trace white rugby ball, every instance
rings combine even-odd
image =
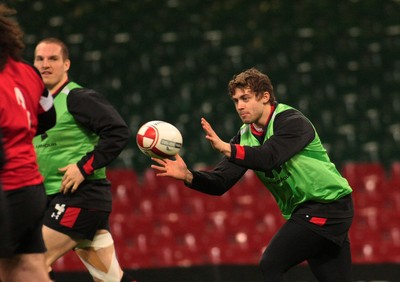
[[[181,134],[179,130],[173,125],[167,122],[155,120],[156,121],[150,121],[141,126],[138,131],[136,137],[136,141],[139,148],[144,154],[151,157],[162,158],[168,158],[172,157],[177,154],[180,150],[183,143],[183,139]]]

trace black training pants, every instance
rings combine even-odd
[[[306,260],[315,276],[319,282],[352,282],[352,277],[350,244],[346,240],[341,247],[304,226],[289,219],[273,238],[263,254],[260,262],[260,266],[263,276],[263,282],[275,282],[284,281],[284,273],[294,266]]]

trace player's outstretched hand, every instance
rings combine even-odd
[[[206,138],[210,143],[213,148],[228,157],[230,157],[231,153],[231,148],[230,144],[223,141],[222,141],[205,118],[201,118],[201,124],[203,129],[206,134]]]
[[[159,176],[166,176],[174,178],[178,180],[182,180],[186,182],[187,183],[191,183],[193,177],[191,173],[188,169],[186,164],[179,154],[175,155],[175,160],[169,159],[164,159],[152,158],[153,161],[157,163],[158,164],[154,164],[150,167],[157,171],[156,175]]]

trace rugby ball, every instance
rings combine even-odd
[[[181,134],[179,130],[173,125],[167,122],[155,120],[156,121],[150,121],[141,126],[138,131],[136,135],[136,142],[140,150],[146,155],[151,157],[160,158],[169,158],[175,156],[179,152],[181,148],[183,143],[183,139]]]

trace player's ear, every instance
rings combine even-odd
[[[270,93],[266,91],[266,92],[263,93],[263,98],[262,96],[263,104],[268,104],[270,100]]]
[[[67,58],[64,62],[64,69],[66,72],[70,69],[71,61],[68,59]]]

